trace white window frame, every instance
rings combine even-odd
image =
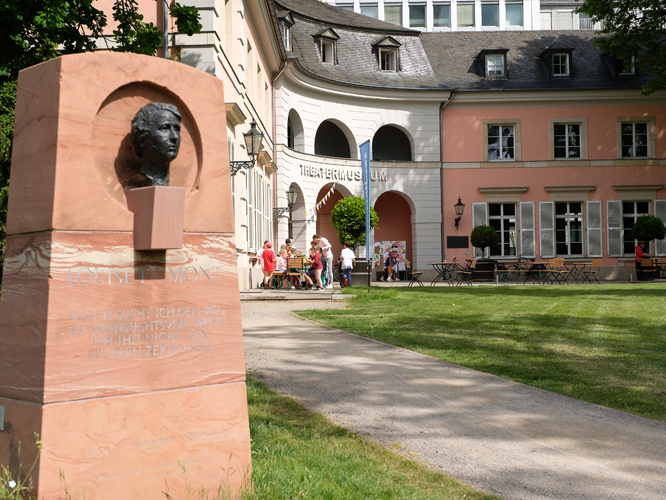
[[[425,3],[416,3],[414,4],[410,3],[408,7],[409,17],[409,28],[420,29],[425,30],[427,25],[427,8]],[[416,26],[412,24],[412,7],[422,7],[424,16],[423,19],[423,26]]]
[[[555,77],[566,77],[570,76],[571,70],[571,59],[569,53],[559,53],[552,53],[552,75]],[[564,57],[564,65],[567,71],[561,72],[563,71],[556,72],[556,66],[563,66],[561,59],[559,63],[556,63],[556,58],[561,58]]]
[[[493,220],[500,220],[501,228],[498,234],[500,238],[500,254],[495,254],[490,253],[491,257],[514,257],[518,255],[518,239],[519,235],[518,204],[514,202],[488,202],[488,225],[492,227],[491,222]],[[504,234],[506,231],[503,226],[505,220],[514,220],[513,241],[512,240],[510,229],[509,231],[509,242],[504,242]],[[490,215],[490,204],[495,205],[500,205],[501,215]],[[504,254],[504,245],[508,243],[510,245],[512,241],[513,245],[514,253]],[[505,206],[509,206],[509,205],[514,207],[514,215],[504,215]]]
[[[524,6],[522,1],[513,1],[509,2],[506,2],[504,7],[505,13],[505,25],[506,29],[519,29],[524,27],[525,23],[525,11]],[[520,6],[521,10],[521,23],[519,26],[518,24],[514,25],[508,23],[507,8],[510,6]]]
[[[549,120],[550,124],[550,159],[557,161],[567,161],[588,160],[588,131],[587,118],[583,117],[578,118],[552,118]],[[578,125],[580,132],[580,157],[555,157],[555,125],[563,125],[568,127],[570,125]],[[568,152],[568,145],[567,147],[567,154]]]
[[[483,131],[484,137],[483,146],[484,162],[504,162],[521,161],[522,156],[521,137],[521,119],[485,119],[483,122]],[[488,127],[492,125],[495,126],[512,126],[514,129],[514,159],[489,159],[489,148]]]
[[[474,30],[476,26],[476,6],[474,2],[458,2],[456,6],[456,27],[462,31],[469,30]],[[472,25],[460,25],[458,21],[459,21],[459,14],[462,9],[460,8],[470,6],[471,6],[472,12]]]
[[[625,62],[619,61],[621,65],[621,69],[619,73],[620,76],[632,76],[636,74],[635,65],[635,56],[632,56],[630,62],[630,66],[628,70],[629,71],[624,71],[626,67],[624,63]]]
[[[384,3],[384,21],[387,22],[401,26],[403,25],[403,8],[401,3]],[[392,9],[390,10],[399,13],[399,23],[395,23],[394,21],[387,19],[387,9]]]
[[[380,70],[384,71],[397,72],[399,67],[398,48],[379,48],[379,60]]]
[[[554,242],[556,255],[566,257],[581,257],[585,255],[585,220],[584,216],[585,212],[585,203],[580,201],[556,201],[554,204],[554,212],[555,222],[554,227],[555,235]],[[558,251],[558,244],[557,237],[558,233],[557,224],[558,219],[566,221],[566,239],[567,253],[562,253]],[[571,242],[571,221],[575,219],[580,219],[580,242]],[[557,204],[567,204],[567,213],[562,215],[557,215]],[[569,212],[570,206],[572,204],[580,204],[580,214],[573,214]],[[572,243],[580,243],[581,247],[581,253],[572,253],[571,248]]]
[[[284,26],[284,42],[285,48],[287,51],[291,51],[291,26],[285,23],[283,26]]]
[[[375,19],[378,19],[379,15],[379,11],[378,4],[376,3],[372,3],[364,4],[366,3],[361,3],[359,13]],[[371,8],[375,7],[377,14],[376,16],[371,16],[363,12],[363,9]]]
[[[452,22],[451,15],[452,11],[451,4],[447,3],[438,2],[433,4],[433,29],[435,30],[450,29],[451,27]],[[435,23],[435,19],[434,11],[435,7],[448,7],[449,11],[449,20],[448,25],[442,26],[436,26]]]
[[[643,118],[623,120],[618,122],[618,158],[653,158],[655,149],[654,144],[654,117],[645,117],[647,118],[651,118],[651,120]],[[647,155],[635,155],[637,154],[627,155],[623,155],[623,126],[628,125],[632,125],[632,146],[633,151],[636,151],[636,134],[635,130],[637,124],[645,125],[646,129],[646,145]]]
[[[481,25],[482,29],[495,30],[499,29],[500,23],[500,6],[499,2],[481,2]],[[493,6],[496,8],[497,20],[497,24],[487,24],[489,25],[484,24],[483,15],[483,6]]]
[[[335,65],[335,41],[331,40],[321,39],[321,62],[324,64],[330,64]]]
[[[505,58],[504,54],[485,54],[485,76],[488,78],[499,78],[505,76]],[[495,72],[499,66],[500,73],[491,73],[491,65]],[[497,58],[499,58],[500,63],[501,64],[497,65]],[[491,63],[494,60],[492,64]]]

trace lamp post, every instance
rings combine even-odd
[[[461,198],[459,197],[458,203],[454,205],[455,211],[457,216],[458,216],[455,220],[455,225],[456,229],[458,228],[459,224],[459,223],[464,212],[465,205],[461,202]]]
[[[247,153],[250,156],[250,160],[244,161],[234,161],[230,162],[230,166],[231,176],[235,175],[241,168],[246,169],[250,169],[254,166],[256,158],[261,152],[264,134],[257,129],[256,123],[253,118],[251,123],[251,127],[249,131],[243,134]]]
[[[293,238],[293,225],[292,218],[293,208],[297,200],[298,192],[293,188],[293,184],[286,193],[288,202],[289,213],[288,228],[288,238],[291,239]]]

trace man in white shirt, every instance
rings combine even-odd
[[[352,280],[351,276],[352,268],[355,267],[355,257],[354,252],[350,249],[351,245],[349,242],[345,242],[344,247],[339,258],[338,263],[342,262],[343,281],[343,286],[352,286]]]
[[[313,238],[313,239],[318,245],[321,250],[326,261],[326,288],[333,288],[333,259],[332,246],[326,238],[316,233]]]

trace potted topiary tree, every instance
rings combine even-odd
[[[646,215],[637,219],[632,228],[632,237],[639,241],[649,242],[653,240],[660,240],[666,238],[666,228],[660,218],[653,216]]]
[[[475,226],[470,236],[470,240],[473,246],[482,249],[485,254],[485,249],[498,244],[500,240],[499,236],[494,228],[485,225]],[[493,281],[496,261],[488,259],[482,258],[477,261],[476,266],[472,273],[472,279],[476,281]]]
[[[366,244],[365,237],[366,230],[365,211],[365,200],[361,197],[350,197],[341,200],[336,204],[331,213],[330,219],[332,224],[336,230],[340,243],[347,241],[351,242],[358,258],[358,246]],[[371,265],[365,258],[360,259],[356,258],[356,267],[352,274],[352,283],[355,285],[368,285],[368,266]],[[379,221],[377,213],[370,207],[371,212],[370,217],[370,221],[371,229],[375,228]]]

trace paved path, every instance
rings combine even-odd
[[[290,309],[333,307],[344,308],[344,304],[326,302],[261,302],[242,303],[247,368],[261,375],[270,388],[296,399],[312,409],[325,414],[333,421],[384,444],[399,443],[405,452],[418,453],[418,460],[485,491],[511,499],[666,499],[666,425],[621,412],[589,404],[337,331],[321,328],[293,318]]]

